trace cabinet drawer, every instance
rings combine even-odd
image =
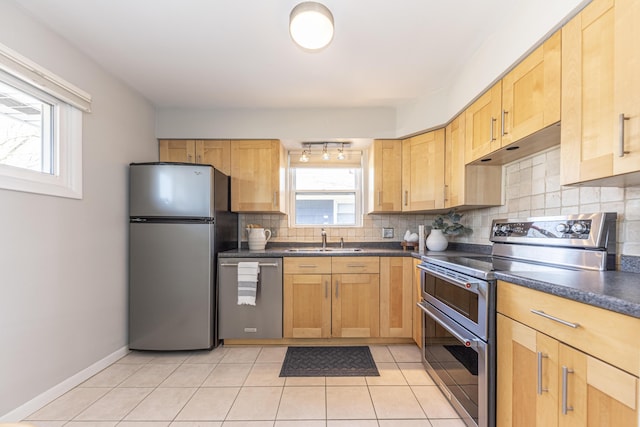
[[[379,257],[332,257],[331,271],[333,274],[340,273],[338,274],[361,273],[379,273]]]
[[[503,314],[557,339],[635,375],[640,374],[640,349],[637,345],[640,340],[640,319],[635,318],[531,289],[498,280],[497,311]],[[575,328],[532,312],[532,309],[576,325]]]
[[[331,274],[332,269],[330,257],[284,257],[284,274]]]

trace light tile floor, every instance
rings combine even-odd
[[[380,377],[344,377],[280,378],[279,373],[287,347],[220,347],[211,351],[169,353],[133,352],[25,419],[38,427],[218,427],[222,426],[255,427],[465,427],[463,423],[425,371],[420,361],[420,349],[411,345],[369,346],[380,373]]]

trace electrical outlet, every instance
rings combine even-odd
[[[392,228],[387,228],[383,227],[382,230],[382,237],[385,238],[393,238],[394,234],[394,229]]]

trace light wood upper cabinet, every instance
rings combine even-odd
[[[227,175],[230,175],[230,140],[170,140],[164,139],[159,141],[159,155],[160,161],[169,162],[177,162],[203,164],[209,164]]]
[[[640,4],[634,0],[595,0],[563,27],[562,80],[562,130],[561,158],[562,164],[561,178],[563,184],[577,183],[640,171],[640,68],[640,27]],[[601,181],[600,185],[640,184],[640,173],[633,176]]]
[[[195,140],[196,152],[196,163],[203,164],[209,164],[229,176],[231,172],[230,163],[231,163],[230,142],[229,140]]]
[[[392,212],[402,212],[402,140],[374,140],[370,149],[368,162],[369,170],[369,188],[368,207],[369,213]]]
[[[231,144],[231,201],[232,211],[239,212],[275,212],[284,213],[285,203],[284,185],[285,181],[285,161],[286,157],[282,146],[278,140],[233,140]]]
[[[638,426],[638,413],[640,348],[628,345],[640,339],[640,320],[508,283],[498,281],[497,363],[500,368],[497,378],[497,427],[512,426]],[[542,309],[544,313],[577,326],[573,327],[536,314],[533,310]]]
[[[457,117],[446,127],[445,150],[445,197],[444,204],[446,208],[474,206],[496,206],[501,204],[502,168],[498,166],[465,165],[465,125],[466,115],[463,113]]]
[[[444,165],[445,143],[445,132],[444,128],[422,134],[403,140],[402,154],[403,158],[402,193],[402,211],[406,212],[431,210],[444,208]]]
[[[171,162],[194,163],[196,158],[195,154],[196,140],[169,140],[163,139],[159,141],[159,160],[162,162]]]
[[[413,259],[409,257],[380,257],[380,337],[402,337],[411,338],[413,330],[413,307],[414,303],[413,272]]]
[[[560,121],[561,89],[561,31],[554,34],[528,56],[502,79],[502,111],[500,135],[502,148],[550,125]]]
[[[501,147],[501,131],[500,126],[502,99],[502,82],[498,82],[491,88],[479,97],[474,103],[469,106],[465,112],[466,142],[465,159],[467,163],[477,160]]]
[[[557,32],[548,39],[518,64],[497,83],[478,98],[466,111],[466,146],[465,163],[491,159],[492,164],[503,164],[534,153],[559,143],[559,129],[549,127],[560,121],[561,89],[561,32]],[[518,142],[516,151],[499,150],[504,147],[514,148]]]

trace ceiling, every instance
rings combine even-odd
[[[288,33],[288,17],[291,10],[300,0],[64,0],[64,7],[52,0],[14,0],[18,5],[143,95],[159,108],[308,108],[399,107],[448,86],[461,68],[498,26],[507,21],[525,3],[529,5],[537,0],[322,0],[333,13],[336,28],[334,38],[330,46],[317,53],[304,52],[292,42]]]

